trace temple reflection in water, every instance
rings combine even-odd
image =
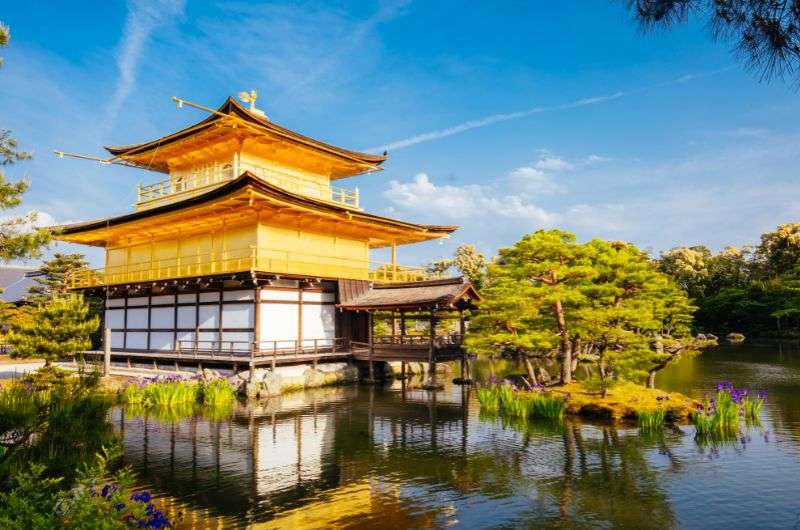
[[[407,389],[397,382],[393,388],[336,388],[290,394],[259,407],[242,407],[222,422],[196,415],[180,420],[126,415],[122,409],[114,410],[114,423],[124,436],[125,460],[164,501],[172,513],[183,512],[182,528],[252,525],[259,528],[310,528],[351,526],[392,527],[445,527],[459,522],[477,526],[495,526],[497,513],[487,507],[498,498],[521,504],[522,512],[508,511],[505,522],[537,520],[556,525],[588,513],[613,522],[624,515],[613,510],[615,501],[627,504],[625,523],[632,524],[656,512],[663,522],[674,518],[654,473],[641,473],[648,466],[639,435],[629,437],[610,428],[536,423],[499,427],[496,420],[480,418],[477,404],[470,401],[470,388],[453,387],[438,393]],[[620,473],[632,461],[637,469],[635,474]],[[595,487],[604,479],[607,488]]]

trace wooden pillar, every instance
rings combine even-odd
[[[103,376],[110,376],[111,356],[111,332],[110,328],[106,327],[104,328],[103,343],[104,355]]]
[[[373,316],[372,312],[368,310],[368,346],[369,344],[368,352],[369,356],[368,365],[369,372],[368,377],[368,383],[374,383],[374,365],[372,360],[374,348]]]
[[[255,355],[259,353],[261,349],[261,335],[260,322],[261,306],[260,295],[261,289],[256,279],[254,290],[254,304],[253,335],[253,344],[254,342],[253,354]]]
[[[397,279],[397,274],[398,270],[397,263],[397,243],[394,241],[392,242],[391,253],[392,278],[395,282]]]
[[[434,390],[439,388],[440,386],[437,381],[436,374],[435,343],[435,317],[434,310],[431,309],[429,320],[429,338],[428,361],[428,381],[424,388]]]
[[[460,378],[456,379],[454,382],[458,384],[470,384],[471,382],[469,374],[469,370],[467,352],[464,346],[464,338],[466,330],[465,323],[464,313],[463,309],[459,309],[459,346],[461,353],[461,369]]]
[[[405,313],[402,309],[400,312],[400,332],[401,336],[407,335],[406,334],[406,326]]]

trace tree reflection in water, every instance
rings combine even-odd
[[[175,507],[200,519],[218,519],[228,525],[260,523],[267,527],[290,524],[296,528],[351,524],[388,527],[440,527],[460,522],[468,526],[577,526],[586,525],[643,526],[658,521],[661,527],[675,526],[675,517],[652,461],[665,457],[670,470],[680,471],[680,463],[669,455],[670,434],[658,439],[640,437],[636,431],[568,422],[554,424],[546,422],[503,423],[499,418],[481,418],[468,386],[432,394],[402,384],[394,389],[367,387],[325,389],[289,395],[261,406],[239,407],[225,420],[193,414],[184,419],[125,414],[116,409],[113,420],[125,439],[125,457],[155,489],[176,503]]]

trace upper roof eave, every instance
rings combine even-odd
[[[229,96],[224,103],[218,108],[217,113],[236,116],[257,126],[295,142],[350,161],[378,168],[389,156],[349,150],[308,137],[279,125],[266,118],[250,112]],[[141,154],[161,146],[177,141],[209,126],[223,117],[218,114],[213,114],[197,123],[173,133],[150,141],[136,144],[109,146],[103,146],[114,157],[123,158]]]

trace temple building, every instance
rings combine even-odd
[[[373,336],[372,313],[389,312],[402,322],[403,314],[429,311],[432,324],[441,311],[462,312],[478,294],[460,278],[432,278],[423,268],[398,265],[397,247],[449,236],[457,227],[414,223],[368,213],[363,209],[358,190],[339,186],[342,179],[380,170],[387,155],[360,153],[315,140],[275,124],[253,105],[245,108],[230,97],[217,109],[206,109],[208,117],[184,129],[141,144],[105,147],[113,162],[165,175],[159,182],[138,186],[134,210],[126,215],[62,226],[56,239],[105,248],[105,265],[99,269],[78,271],[69,278],[72,288],[99,292],[106,300],[105,327],[110,329],[110,348],[117,355],[175,360],[244,361],[252,366],[358,355],[372,359],[378,337]],[[399,345],[416,355],[441,343],[443,352],[456,342],[438,337],[431,325],[429,343],[404,339],[405,326],[392,318],[392,334],[379,339],[386,345]],[[391,262],[374,264],[369,258],[371,249],[390,248]],[[176,99],[179,106],[195,104]]]

